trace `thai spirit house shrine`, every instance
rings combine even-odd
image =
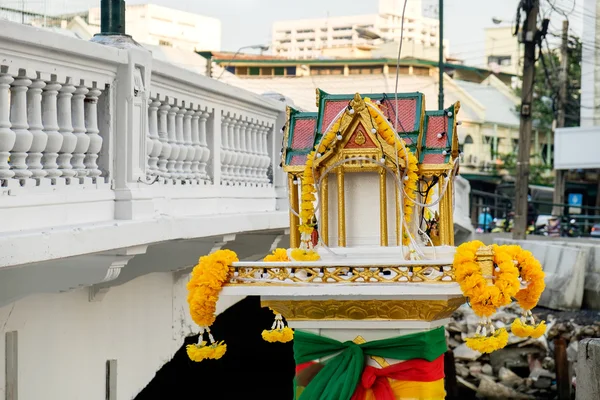
[[[447,351],[444,325],[453,312],[469,298],[483,320],[472,345],[483,352],[501,347],[505,332],[493,330],[486,319],[498,305],[507,304],[527,287],[530,276],[519,276],[519,262],[524,263],[515,249],[509,265],[500,263],[501,252],[477,242],[468,243],[459,253],[454,245],[453,208],[453,179],[459,171],[459,150],[456,118],[460,108],[458,103],[443,110],[427,111],[422,93],[356,94],[333,94],[317,91],[318,112],[303,112],[288,107],[282,147],[282,167],[289,177],[290,249],[277,249],[262,262],[238,262],[235,254],[225,251],[201,258],[188,286],[191,316],[202,327],[199,344],[187,348],[190,358],[196,361],[222,357],[226,347],[210,334],[209,327],[214,320],[214,296],[259,295],[263,306],[273,309],[275,322],[262,333],[266,341],[294,341],[297,374],[294,382],[296,398],[302,400],[329,399],[441,399],[445,398],[443,354]],[[524,306],[523,327],[529,317]],[[476,347],[483,342],[490,348]]]

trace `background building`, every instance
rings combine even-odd
[[[520,75],[521,65],[520,60],[521,54],[520,45],[513,35],[514,30],[514,26],[501,26],[497,27],[485,28],[485,47],[484,64],[494,71],[503,72],[516,75]]]
[[[274,55],[291,58],[313,58],[325,56],[357,56],[356,52],[389,41],[399,41],[401,35],[402,13],[403,2],[396,0],[379,0],[379,14],[284,21],[278,21],[273,24],[272,41],[272,48]],[[439,44],[439,23],[438,19],[423,16],[421,0],[408,2],[404,20],[404,38],[408,43],[412,42],[421,47],[432,47],[437,48]],[[345,49],[343,51],[334,52],[330,49]],[[366,36],[365,31],[369,32]]]

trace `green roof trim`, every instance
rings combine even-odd
[[[343,66],[346,65],[383,65],[396,66],[398,60],[390,58],[369,58],[361,59],[357,58],[335,59],[254,59],[250,60],[246,59],[239,59],[233,58],[212,58],[215,63],[227,63],[228,65],[235,66],[286,65],[292,66],[303,65]],[[487,73],[494,74],[491,70],[467,65],[452,63],[444,63],[445,69],[449,69],[469,71],[477,73]],[[405,58],[400,60],[400,65],[405,66],[410,65],[438,67],[438,62],[436,61],[413,58]],[[204,51],[196,53],[206,58],[210,58],[213,52]],[[504,72],[494,73],[499,76],[512,77],[517,75]]]

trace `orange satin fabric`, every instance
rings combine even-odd
[[[435,381],[429,382],[405,381],[398,381],[390,379],[389,380],[390,385],[394,393],[396,400],[445,400],[446,394],[444,387],[444,379],[440,379]],[[365,400],[377,400],[372,389],[367,389],[366,392]]]

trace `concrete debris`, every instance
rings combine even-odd
[[[600,338],[600,314],[595,311],[568,312],[554,311],[550,314],[546,309],[532,310],[537,320],[545,320],[548,328],[546,334],[539,339],[527,338],[520,338],[510,334],[508,347],[489,354],[482,354],[466,347],[465,339],[474,335],[480,320],[468,305],[464,305],[455,312],[447,328],[447,339],[449,348],[453,351],[458,384],[463,398],[496,399],[540,399],[555,398],[557,394],[557,380],[555,371],[554,348],[554,339],[561,337],[567,340],[567,354],[570,365],[568,370],[575,371],[573,363],[577,361],[578,341],[587,338]],[[510,326],[515,319],[520,317],[522,312],[515,304],[502,308],[491,318],[496,328],[506,328],[510,333]]]

